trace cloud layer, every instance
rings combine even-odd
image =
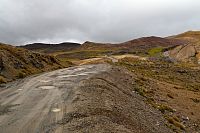
[[[3,42],[13,44],[23,44],[33,42],[46,42],[48,43],[68,41],[83,42],[87,40],[99,42],[123,42],[137,37],[153,35],[160,36],[165,36],[182,32],[189,30],[200,30],[200,18],[199,14],[200,10],[200,0],[125,0],[53,0],[0,0],[0,42]]]

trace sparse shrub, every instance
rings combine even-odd
[[[181,130],[185,130],[185,126],[181,123],[180,124],[180,120],[176,117],[167,117],[166,120],[167,118],[168,122],[176,127],[180,128]]]
[[[27,76],[23,73],[21,72],[19,72],[17,76],[19,78],[23,78]]]
[[[162,47],[159,47],[151,49],[148,51],[148,53],[150,56],[154,56],[162,52],[163,50],[163,48]]]
[[[4,78],[2,77],[0,77],[0,84],[1,84],[6,82]]]
[[[165,111],[174,112],[174,110],[170,107],[169,106],[160,104],[161,105],[158,105],[155,107],[163,113],[165,113]]]

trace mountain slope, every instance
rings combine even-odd
[[[47,71],[55,69],[62,67],[62,66],[56,58],[52,56],[48,55],[41,54],[29,51],[29,50],[24,49],[20,48],[16,48],[16,47],[4,44],[0,44],[0,80],[1,84],[3,82],[11,81],[17,78],[22,78],[28,75],[41,72]]]

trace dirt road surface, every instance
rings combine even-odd
[[[0,133],[24,133],[39,132],[43,132],[47,126],[57,122],[62,119],[63,115],[64,105],[66,101],[64,102],[62,95],[70,94],[71,89],[75,87],[80,81],[88,78],[95,74],[108,69],[108,66],[104,65],[89,65],[85,66],[82,66],[63,69],[43,74],[38,76],[26,78],[26,79],[8,84],[6,87],[0,87],[0,102],[1,103],[0,110],[2,111],[0,117]],[[61,129],[56,129],[56,132],[62,132]]]

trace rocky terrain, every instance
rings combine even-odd
[[[179,40],[184,40],[186,42],[185,45],[178,46],[170,51],[169,52],[169,56],[176,59],[180,61],[191,62],[199,63],[200,65],[200,32],[198,31],[189,31],[187,32],[186,32],[182,34],[170,37],[171,38],[173,38]]]

